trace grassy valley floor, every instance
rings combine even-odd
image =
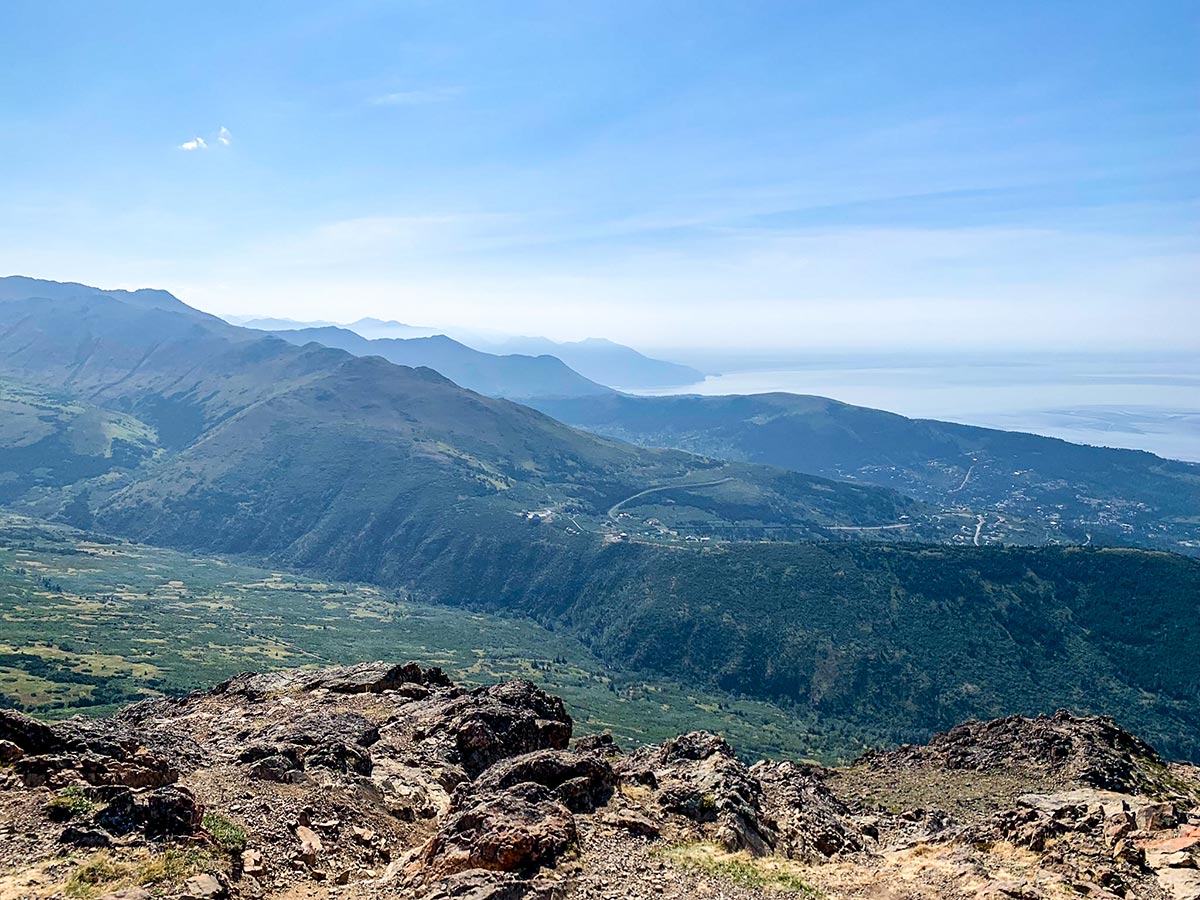
[[[21,517],[0,514],[0,704],[52,719],[78,712],[100,715],[147,696],[182,694],[247,670],[354,662],[382,658],[441,666],[456,680],[479,685],[522,676],[563,697],[576,719],[578,734],[610,729],[622,744],[655,743],[682,732],[701,728],[722,733],[746,756],[782,756],[830,761],[847,759],[879,741],[823,720],[820,727],[772,704],[686,687],[674,681],[611,671],[575,639],[525,620],[419,603],[397,593],[368,585],[319,581],[292,573],[255,568],[235,561],[116,541]]]

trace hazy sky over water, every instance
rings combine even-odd
[[[1188,347],[1200,344],[1200,5],[1190,2],[631,2],[76,3],[17,0],[0,11],[0,197],[0,271],[116,287],[158,286],[210,311],[346,320],[364,315],[573,338],[597,334],[646,346],[873,347]]]

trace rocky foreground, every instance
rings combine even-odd
[[[1169,763],[1109,719],[1068,715],[966,723],[924,745],[874,753],[841,770],[772,761],[746,766],[718,736],[699,732],[624,753],[603,735],[572,740],[572,721],[560,700],[521,680],[473,690],[454,686],[438,669],[381,664],[243,676],[180,700],[145,701],[104,720],[77,718],[53,726],[0,710],[0,898],[400,898],[494,900],[804,897],[923,898],[1200,898],[1200,769]]]

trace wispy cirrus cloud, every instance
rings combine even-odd
[[[462,93],[462,88],[446,86],[442,87],[397,91],[375,96],[368,101],[371,106],[413,106],[433,104],[450,101]]]

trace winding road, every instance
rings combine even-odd
[[[613,518],[618,510],[627,503],[649,494],[677,489],[685,489],[709,487],[715,486],[736,480],[732,477],[726,477],[721,479],[707,482],[674,484],[648,488],[632,495],[622,500],[610,507],[606,514],[608,518]]]
[[[954,493],[962,491],[966,486],[975,466],[972,464],[968,469],[960,485],[956,488],[950,490],[949,493]]]
[[[898,523],[894,524],[871,526],[827,526],[827,530],[842,531],[873,531],[902,529],[912,527],[915,523]]]

